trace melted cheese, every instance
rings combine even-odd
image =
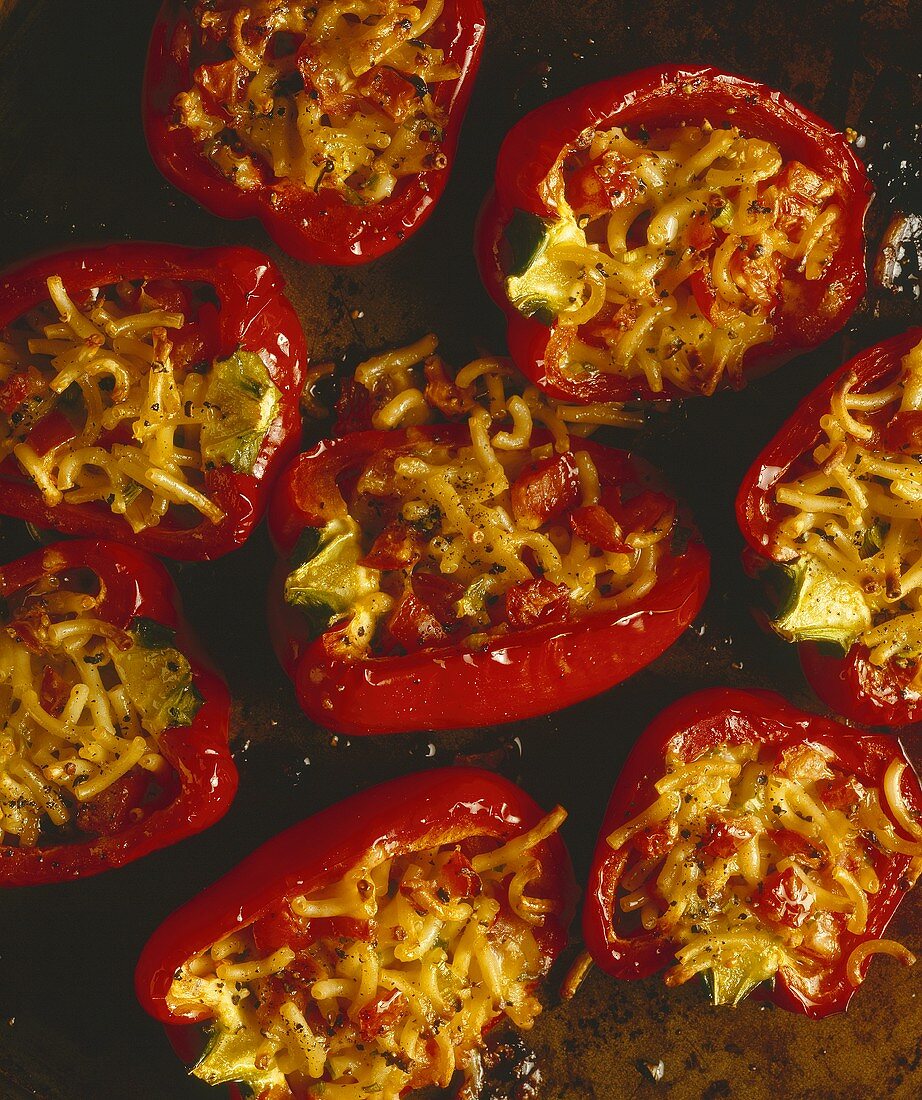
[[[877,390],[857,392],[853,374],[843,378],[821,423],[824,439],[812,452],[812,462],[800,475],[777,486],[774,497],[784,513],[776,532],[777,556],[813,563],[814,570],[832,578],[839,589],[838,605],[852,607],[845,643],[865,645],[874,664],[918,660],[922,652],[922,454],[909,451],[888,452],[876,432],[893,417],[922,410],[922,343],[905,355],[899,376]]]
[[[274,179],[316,191],[333,188],[351,201],[374,204],[390,196],[400,178],[442,170],[447,162],[441,147],[446,118],[429,93],[429,85],[457,79],[460,71],[422,38],[434,30],[442,14],[443,0],[427,0],[419,4],[389,0],[322,0],[314,5],[278,0],[233,1],[225,4],[197,3],[192,10],[203,57],[213,53],[215,40],[230,48],[234,58],[201,64],[195,73],[193,86],[176,96],[177,124],[187,127],[215,166],[245,191],[262,185],[265,167]]]
[[[0,843],[32,847],[41,841],[43,827],[76,825],[84,831],[96,831],[91,819],[84,827],[85,808],[134,769],[162,778],[169,768],[158,747],[158,737],[168,725],[188,725],[197,708],[188,660],[170,645],[148,650],[133,635],[117,629],[94,614],[99,598],[50,579],[18,599],[19,606],[10,624],[0,629]]]
[[[525,275],[507,280],[509,294],[527,313],[537,305],[527,294],[528,287],[553,286],[559,303],[557,340],[565,355],[564,371],[576,378],[597,372],[644,379],[652,392],[661,392],[665,380],[684,391],[711,394],[722,379],[741,385],[743,357],[748,351],[773,339],[778,314],[797,307],[797,278],[820,280],[838,244],[842,209],[836,202],[833,184],[796,162],[786,163],[773,143],[745,136],[739,130],[688,125],[630,136],[620,128],[592,133],[577,151],[566,151],[545,182],[546,193],[560,220],[550,225],[545,249]],[[695,279],[703,280],[699,296],[712,302],[704,312],[691,287]]]
[[[167,998],[173,1013],[197,1013],[213,1021],[213,1043],[193,1073],[211,1083],[241,1079],[270,1100],[310,1087],[327,1100],[397,1100],[407,1089],[436,1085],[447,1089],[456,1070],[469,1066],[486,1028],[503,1016],[520,1028],[530,1028],[542,1008],[533,990],[549,965],[536,934],[557,905],[528,891],[541,874],[540,843],[558,830],[566,814],[559,808],[528,832],[466,860],[455,845],[415,851],[389,859],[374,849],[330,889],[283,903],[285,916],[304,938],[262,956],[250,928],[239,929],[186,963],[178,972]],[[311,921],[340,921],[338,931],[311,938]]]
[[[782,971],[791,984],[806,993],[818,989],[825,971],[844,962],[842,938],[845,932],[860,936],[866,931],[870,903],[879,886],[873,859],[876,850],[913,856],[910,880],[922,869],[922,826],[909,811],[900,788],[905,763],[894,759],[880,788],[866,787],[831,762],[827,750],[807,744],[773,755],[756,745],[722,746],[688,762],[669,755],[666,773],[656,785],[657,801],[606,839],[612,848],[631,852],[619,885],[619,905],[622,913],[639,913],[642,926],[677,945],[675,965],[666,974],[667,985],[681,984],[700,972],[710,975],[715,1003],[737,1003],[755,985]],[[855,798],[834,809],[824,799],[831,784],[852,780]],[[853,972],[874,951],[897,953],[884,946],[863,945],[851,963]]]

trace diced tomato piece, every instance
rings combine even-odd
[[[772,873],[762,882],[750,901],[750,905],[760,918],[769,922],[791,928],[798,928],[804,924],[813,908],[813,896],[810,890],[789,867],[786,871]]]
[[[703,316],[714,324],[719,324],[716,314],[717,294],[711,276],[710,270],[703,268],[692,272],[688,279],[696,305]]]
[[[630,533],[636,533],[653,530],[669,513],[674,511],[674,502],[664,494],[654,491],[646,490],[622,503],[618,518],[623,530]]]
[[[657,860],[663,858],[674,846],[677,834],[677,828],[675,822],[665,821],[647,829],[642,830],[633,837],[631,843],[634,848],[646,860]]]
[[[802,744],[783,749],[774,770],[800,783],[814,782],[820,779],[828,778],[831,774],[824,756],[810,745]]]
[[[922,454],[922,411],[897,412],[881,431],[880,440],[883,448],[889,451],[904,452],[915,454]]]
[[[634,201],[641,189],[637,179],[626,166],[626,162],[615,154],[610,153],[579,168],[570,175],[566,184],[567,201],[579,215],[588,215],[593,218]]]
[[[335,67],[329,65],[323,44],[305,41],[298,53],[297,64],[306,89],[311,93],[316,93],[316,104],[322,112],[333,114],[353,114],[360,106],[360,101],[358,97],[346,94],[341,87]]]
[[[70,694],[70,689],[68,684],[52,666],[46,664],[42,678],[40,692],[40,701],[43,708],[55,717],[59,717]]]
[[[356,89],[361,96],[372,103],[394,121],[402,121],[412,110],[418,101],[419,93],[415,85],[400,73],[391,68],[379,67],[365,73],[356,81]]]
[[[378,535],[369,551],[362,560],[361,564],[380,570],[397,570],[411,567],[420,559],[425,542],[421,534],[413,528],[398,520],[391,523]]]
[[[688,220],[685,231],[685,238],[687,246],[698,252],[706,251],[714,244],[717,238],[717,233],[707,212],[699,211]]]
[[[554,584],[544,577],[522,582],[508,589],[505,594],[505,620],[515,629],[522,629],[553,622],[565,622],[569,617],[569,591],[564,584]]]
[[[26,616],[30,614],[34,617],[40,617],[40,612],[36,615],[35,608],[31,612],[27,611],[25,615],[15,619],[7,625],[6,630],[13,639],[21,643],[33,654],[42,654],[45,650],[45,646],[38,634],[36,628]]]
[[[827,807],[849,813],[857,809],[865,792],[863,785],[853,776],[838,776],[830,782],[822,791],[822,800]]]
[[[631,300],[620,305],[605,303],[599,313],[590,321],[579,329],[580,338],[595,346],[604,347],[615,345],[623,334],[633,328],[643,308],[642,302]]]
[[[97,794],[93,800],[80,806],[76,814],[76,826],[85,833],[101,836],[110,836],[122,832],[130,822],[133,810],[139,807],[147,788],[148,778],[144,771],[137,766]]]
[[[24,371],[19,371],[10,375],[0,387],[0,410],[8,416],[12,415],[24,402],[48,390],[48,382],[36,368],[30,366]]]
[[[784,165],[772,185],[764,190],[766,205],[773,192],[777,199],[776,225],[786,233],[796,238],[813,218],[824,200],[832,195],[835,189],[829,181],[798,161],[791,161]]]
[[[771,830],[770,839],[785,855],[793,857],[809,866],[817,866],[822,858],[821,853],[803,836],[791,830],[782,828]]]
[[[448,858],[439,873],[444,880],[446,887],[450,890],[452,897],[467,898],[479,896],[482,891],[482,883],[479,875],[474,870],[470,861],[461,850],[455,849]]]
[[[57,410],[53,410],[45,416],[29,431],[27,442],[39,456],[44,456],[62,444],[69,441],[75,437],[76,431],[75,427],[65,415]]]
[[[510,489],[513,514],[518,524],[528,530],[538,530],[546,521],[561,515],[579,500],[580,485],[577,465],[572,454],[566,453],[532,463],[523,470]]]
[[[203,364],[207,366],[213,361],[220,351],[219,321],[219,311],[212,303],[204,303],[199,308],[194,319],[190,321],[191,304],[183,314],[187,321],[180,330],[169,330],[168,337],[172,345],[171,359],[175,369],[183,371]]]
[[[699,851],[712,858],[729,859],[746,842],[751,839],[754,834],[751,828],[741,819],[723,819],[715,817],[708,822],[705,835],[700,844]]]
[[[456,619],[456,604],[465,592],[465,586],[459,582],[440,574],[425,572],[416,572],[412,578],[412,584],[415,595],[431,609],[441,624],[450,624]]]
[[[425,395],[427,402],[448,417],[460,416],[470,411],[475,403],[471,387],[461,389],[447,374],[443,360],[438,356],[429,356],[424,366],[424,371],[427,382],[425,389]]]
[[[357,1019],[359,1031],[363,1041],[370,1044],[384,1031],[394,1026],[408,1012],[408,1005],[403,993],[396,989],[382,994],[359,1010]]]
[[[700,313],[716,327],[727,327],[738,314],[735,309],[718,296],[709,268],[702,268],[692,272],[688,279],[694,299]]]
[[[765,254],[762,246],[756,243],[743,250],[738,248],[731,256],[728,268],[737,286],[753,302],[760,304],[767,310],[773,309],[779,301],[782,275],[774,254]]]
[[[438,619],[431,609],[415,596],[414,592],[406,592],[387,622],[387,628],[391,636],[408,652],[413,652],[430,645],[437,645],[446,641],[446,633]]]
[[[399,451],[383,448],[374,453],[366,465],[356,486],[363,495],[379,500],[391,500],[399,498],[400,492],[394,463],[399,456]]]
[[[622,531],[614,517],[608,509],[600,504],[584,506],[573,511],[570,517],[570,523],[573,533],[589,545],[610,553],[631,553],[631,548],[622,538]]]
[[[260,918],[253,926],[252,931],[255,946],[262,953],[269,954],[286,945],[298,954],[320,939],[350,939],[368,941],[375,936],[374,922],[343,916],[305,920],[296,916],[285,901],[281,908]]]

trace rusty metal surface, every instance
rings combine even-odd
[[[131,986],[134,962],[147,936],[171,910],[277,830],[375,780],[453,760],[455,754],[501,749],[502,767],[547,806],[559,800],[572,812],[565,833],[582,876],[616,771],[637,735],[660,708],[694,688],[723,684],[775,687],[797,704],[816,708],[790,649],[759,633],[745,609],[749,595],[740,572],[731,500],[745,467],[797,400],[848,353],[919,320],[918,261],[908,243],[896,288],[875,291],[846,334],[739,394],[692,402],[651,424],[635,445],[663,467],[695,511],[714,556],[714,585],[704,615],[663,659],[609,694],[555,715],[493,731],[338,741],[307,723],[271,653],[262,611],[271,552],[262,529],[245,549],[214,565],[174,567],[189,613],[231,683],[241,794],[226,819],[204,835],[92,882],[5,892],[0,899],[0,1098],[205,1098],[206,1087],[185,1079],[160,1030],[136,1005]],[[137,117],[145,43],[155,4],[105,0],[20,0],[0,28],[0,263],[72,242],[132,237],[202,244],[247,243],[278,258],[317,354],[349,356],[436,330],[454,357],[502,348],[502,326],[477,279],[469,241],[502,134],[526,109],[586,82],[662,60],[709,61],[779,86],[841,127],[849,124],[868,139],[864,151],[881,186],[871,234],[875,239],[894,211],[921,213],[917,122],[922,113],[917,62],[919,3],[785,0],[759,6],[655,0],[492,0],[485,60],[452,181],[437,214],[407,246],[369,268],[345,272],[303,266],[278,253],[255,224],[217,221],[161,180],[148,158]],[[848,1014],[816,1023],[755,1003],[715,1011],[696,985],[667,992],[658,978],[631,984],[592,974],[571,1005],[550,1004],[530,1037],[544,1073],[546,1100],[611,1100],[623,1097],[918,1097],[922,1089],[922,976],[879,960]],[[918,890],[902,907],[894,932],[916,951],[922,948],[922,895]],[[1,522],[0,561],[27,547],[21,524]]]

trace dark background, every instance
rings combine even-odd
[[[740,572],[732,502],[742,472],[799,398],[849,354],[920,319],[918,257],[909,247],[897,286],[874,287],[845,334],[741,393],[688,402],[628,441],[659,463],[694,510],[714,557],[714,585],[703,616],[663,659],[607,695],[557,714],[497,730],[337,742],[304,718],[270,650],[262,608],[272,555],[262,528],[246,548],[215,564],[174,566],[188,614],[226,674],[236,699],[233,729],[242,790],[230,814],[206,834],[113,873],[79,884],[6,891],[0,901],[0,1098],[206,1098],[206,1086],[185,1078],[159,1027],[139,1009],[132,992],[133,965],[146,938],[171,910],[284,826],[379,779],[452,761],[457,755],[499,750],[503,768],[547,807],[559,800],[571,811],[565,834],[582,878],[614,777],[632,743],[657,710],[688,691],[711,685],[775,686],[796,703],[820,709],[803,683],[792,649],[759,632],[747,612],[750,593]],[[346,271],[307,267],[278,252],[256,224],[216,220],[161,180],[148,157],[138,118],[141,72],[154,4],[121,0],[24,0],[0,5],[0,265],[42,249],[107,239],[150,238],[197,244],[244,243],[267,250],[282,266],[317,359],[402,343],[434,329],[458,364],[479,350],[503,350],[502,322],[479,285],[471,250],[472,227],[503,133],[528,109],[586,82],[660,61],[708,61],[779,87],[839,126],[857,129],[879,190],[870,233],[872,262],[883,226],[895,211],[922,213],[919,191],[919,4],[797,0],[755,5],[596,0],[488,0],[489,29],[484,61],[450,185],[436,214],[406,246],[370,267]],[[546,1100],[635,1097],[914,1097],[922,1095],[922,1003],[919,974],[878,959],[848,1014],[817,1023],[750,1001],[735,1010],[713,1010],[698,984],[667,992],[659,979],[621,984],[593,972],[571,1005],[552,1003],[530,1036],[546,1078]],[[922,949],[922,898],[918,891],[904,903],[892,932],[916,951]],[[10,560],[29,546],[22,524],[0,520],[0,561]],[[650,1068],[663,1059],[662,1081]]]

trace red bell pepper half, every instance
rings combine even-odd
[[[155,558],[119,543],[75,540],[47,546],[0,568],[0,595],[6,608],[15,608],[38,585],[43,593],[55,592],[54,582],[77,578],[78,589],[95,595],[91,616],[114,628],[115,636],[126,640],[134,632],[136,650],[154,654],[165,645],[177,650],[190,664],[191,683],[167,713],[172,718],[181,710],[182,723],[163,730],[157,738],[157,749],[168,765],[168,774],[152,776],[135,768],[105,789],[87,806],[91,812],[86,820],[77,815],[72,839],[59,831],[51,842],[27,846],[10,842],[8,834],[0,845],[0,886],[14,886],[64,881],[95,874],[120,866],[208,828],[226,812],[237,790],[237,773],[228,745],[230,698],[224,682],[208,666],[179,611],[177,594],[168,573]],[[152,702],[156,698],[153,665],[145,663],[142,652],[135,689]],[[21,620],[15,617],[3,627],[29,647],[29,614]],[[47,695],[54,694],[57,677],[48,665],[39,690],[44,705],[53,711]],[[45,605],[42,596],[35,596],[31,605],[40,615]]]
[[[249,248],[231,247],[197,250],[177,245],[154,243],[122,243],[70,250],[26,262],[0,275],[0,332],[10,329],[31,311],[49,301],[48,278],[59,275],[68,294],[76,301],[95,288],[131,289],[133,283],[142,284],[168,310],[183,313],[183,328],[171,331],[174,358],[181,355],[193,370],[214,369],[215,362],[254,363],[277,392],[271,414],[243,469],[225,458],[204,469],[204,493],[223,515],[218,523],[205,519],[195,525],[175,517],[172,506],[160,522],[135,532],[124,518],[99,501],[46,503],[34,480],[25,476],[11,454],[0,465],[0,512],[69,534],[109,537],[168,557],[197,560],[217,558],[243,544],[260,520],[275,473],[299,446],[301,425],[299,402],[306,362],[305,339],[296,314],[284,294],[281,274],[266,256]],[[40,455],[76,434],[61,411],[68,394],[51,395],[39,371],[9,376],[0,389],[0,409],[13,423],[30,397],[28,377],[38,377],[37,391],[53,397],[51,411],[31,427],[24,440]],[[125,441],[112,432],[100,436],[97,447]]]
[[[779,91],[710,66],[668,65],[649,68],[584,87],[534,110],[512,128],[499,151],[494,189],[482,209],[477,235],[478,262],[486,288],[508,318],[508,347],[519,369],[550,394],[561,399],[580,402],[670,399],[689,395],[666,376],[662,392],[653,392],[645,379],[595,370],[576,377],[565,371],[568,334],[574,331],[538,310],[530,317],[515,307],[508,294],[505,280],[540,250],[539,227],[560,217],[549,179],[575,150],[585,148],[592,135],[616,127],[647,132],[685,125],[736,126],[742,134],[776,144],[786,162],[794,160],[835,185],[835,202],[844,210],[839,222],[840,240],[821,277],[812,282],[796,276],[797,299],[772,312],[774,337],[747,350],[741,366],[746,375],[773,368],[797,351],[819,345],[842,327],[863,295],[866,284],[863,223],[873,192],[864,168],[840,133]],[[605,191],[605,211],[630,200],[632,187],[646,187],[626,178],[596,178],[579,192],[591,204],[595,193]],[[699,271],[691,279],[699,311],[710,317],[714,304],[714,289]],[[713,219],[702,218],[707,240],[690,240],[691,249],[703,248],[715,238]],[[628,331],[635,318],[623,316],[627,308],[607,321]],[[593,342],[592,320],[578,329],[579,336]]]
[[[426,36],[426,43],[443,51],[446,64],[455,66],[461,75],[432,85],[431,100],[447,121],[438,146],[446,166],[399,179],[392,195],[375,202],[351,201],[319,180],[316,186],[276,177],[266,164],[259,165],[260,182],[245,189],[218,170],[188,127],[177,123],[174,101],[178,93],[194,88],[195,70],[205,62],[223,62],[230,54],[226,40],[214,42],[195,25],[188,2],[165,0],[158,13],[149,47],[144,84],[143,113],[147,141],[155,163],[167,179],[214,214],[231,219],[257,217],[281,249],[305,262],[347,265],[367,263],[391,251],[416,231],[431,214],[445,187],[479,63],[486,28],[482,0],[446,0],[442,14]],[[386,113],[394,111],[389,95],[420,94],[413,83],[399,79],[395,71],[383,65],[366,73],[357,86],[376,72],[384,83],[376,93]],[[285,50],[298,49],[298,71],[309,72],[310,43],[285,44]],[[319,73],[314,73],[324,94],[331,93],[339,106],[350,101]],[[226,94],[236,95],[244,85],[237,83]],[[221,88],[213,89],[220,109]],[[392,83],[402,87],[388,91]]]
[[[610,837],[662,797],[655,786],[667,773],[667,755],[674,769],[693,764],[710,753],[754,746],[755,790],[771,791],[775,776],[815,778],[814,807],[838,812],[840,824],[858,821],[876,790],[878,833],[882,825],[896,841],[896,851],[853,827],[856,842],[869,863],[866,924],[859,933],[848,929],[845,912],[824,913],[790,863],[821,874],[824,854],[811,844],[810,813],[799,816],[779,798],[772,806],[770,829],[764,833],[781,854],[793,857],[755,885],[743,881],[738,870],[724,880],[734,902],[748,908],[748,922],[735,925],[747,932],[802,932],[805,970],[782,964],[764,995],[782,1007],[816,1018],[844,1010],[866,973],[869,953],[861,952],[849,961],[856,948],[880,938],[918,874],[922,844],[922,789],[897,740],[885,735],[857,736],[853,730],[827,718],[798,711],[772,692],[711,689],[686,697],[663,711],[640,737],[621,772],[607,808],[591,868],[583,919],[584,941],[595,962],[616,979],[642,979],[674,963],[682,945],[660,926],[672,910],[647,884],[641,889],[652,898],[655,919],[645,926],[620,904],[631,869],[642,859],[655,865],[689,834],[670,832],[671,818],[659,813],[611,847]],[[760,830],[752,821],[753,800],[737,801],[728,813],[711,815],[706,832],[694,842],[688,865],[731,857]],[[702,932],[727,900],[711,894],[707,879],[691,877],[690,886],[702,926],[692,925],[693,933]],[[913,832],[908,838],[880,793],[891,767]],[[683,805],[701,796],[687,781],[671,788]],[[738,976],[759,965],[738,947],[734,968]],[[906,963],[914,961],[906,949],[887,940],[888,950]],[[731,1002],[735,1003],[756,982],[746,983]],[[820,921],[825,921],[822,935],[815,934]],[[754,978],[771,979],[764,971]]]
[[[229,934],[251,933],[259,949],[270,952],[281,946],[307,947],[319,936],[374,936],[375,921],[312,918],[299,930],[289,901],[329,890],[358,865],[371,869],[378,863],[422,850],[457,844],[462,852],[490,850],[534,828],[545,815],[525,792],[505,778],[484,770],[458,767],[405,776],[367,789],[302,821],[262,845],[244,861],[165,920],[147,942],[136,968],[135,986],[138,999],[147,1012],[164,1024],[173,1045],[182,1058],[194,1060],[202,1045],[201,1013],[173,1011],[167,997],[183,965]],[[528,889],[551,901],[553,909],[532,928],[540,954],[533,984],[545,974],[564,947],[577,896],[569,857],[560,835],[555,831],[533,849],[541,870]],[[296,958],[292,964],[304,979],[311,974],[310,960],[300,965]],[[461,858],[457,870],[470,875],[466,859]]]
[[[282,476],[270,508],[270,533],[282,557],[270,588],[270,614],[274,643],[281,663],[294,682],[300,705],[311,718],[328,728],[356,735],[484,726],[543,715],[588,698],[623,681],[660,656],[686,629],[702,606],[709,585],[709,554],[694,533],[683,547],[678,540],[662,554],[653,588],[627,607],[570,617],[566,611],[567,597],[542,577],[525,591],[510,590],[503,608],[511,629],[476,650],[455,639],[439,618],[440,605],[456,601],[464,588],[447,578],[424,574],[428,587],[411,607],[400,604],[411,620],[405,632],[399,620],[388,628],[405,650],[359,659],[343,656],[336,644],[343,623],[314,630],[302,611],[284,603],[283,588],[297,544],[346,512],[341,488],[378,454],[392,457],[423,439],[461,444],[470,440],[466,425],[441,425],[396,432],[367,431],[320,443],[294,461]],[[572,439],[573,451],[586,450],[598,469],[604,497],[625,497],[625,505],[656,508],[649,525],[674,502],[646,488],[656,478],[629,454],[588,441]],[[620,544],[606,542],[611,517],[604,508],[575,508],[579,493],[562,498],[558,519],[568,516],[587,541],[617,552]],[[377,542],[365,561],[372,565],[379,550],[394,551]],[[567,454],[547,463],[552,466],[573,462]],[[382,562],[382,568],[395,568],[394,560]]]
[[[833,395],[847,377],[854,374],[853,392],[882,389],[899,377],[903,357],[922,340],[922,328],[916,328],[859,353],[806,397],[752,464],[741,485],[736,502],[737,521],[749,547],[744,558],[748,572],[758,576],[773,561],[783,564],[791,555],[778,547],[775,535],[786,509],[775,500],[776,487],[799,473],[824,435],[819,421],[828,413]],[[922,693],[915,682],[919,661],[871,663],[867,647],[855,642],[843,653],[813,640],[797,643],[804,674],[820,698],[839,714],[862,724],[895,728],[918,722],[922,716]],[[869,448],[889,449],[879,429]]]

